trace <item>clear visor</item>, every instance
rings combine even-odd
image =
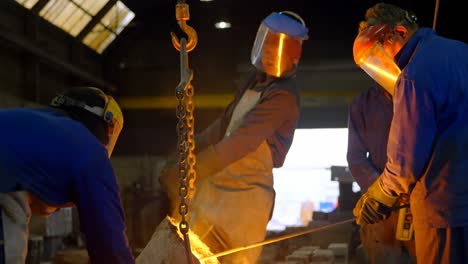
[[[385,34],[389,32],[389,28],[388,25],[376,25],[368,28],[359,33],[354,43],[353,50],[354,59],[357,65],[361,68],[387,91],[393,96],[394,92],[394,87],[401,72],[400,68],[396,64],[394,60],[385,50],[382,44],[384,40]]]
[[[106,108],[104,112],[104,118],[109,125],[108,130],[109,143],[106,146],[108,153],[109,158],[110,158],[118,138],[121,131],[123,127],[123,115],[120,108],[116,102],[111,96],[106,96],[108,97],[108,101],[106,105]]]
[[[272,76],[281,77],[295,71],[301,55],[302,47],[302,39],[293,38],[283,33],[275,33],[263,24],[261,24],[258,31],[251,53],[251,62],[256,68]]]

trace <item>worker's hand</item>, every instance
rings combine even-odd
[[[356,218],[356,222],[359,226],[364,223],[369,224],[373,224],[381,221],[387,219],[394,207],[398,202],[398,196],[391,195],[386,193],[382,188],[381,178],[378,178],[369,188],[367,192],[361,197],[354,208],[353,213]]]
[[[178,162],[173,162],[178,159],[173,157],[169,157],[165,167],[160,171],[159,181],[161,185],[163,191],[166,193],[170,203],[170,208],[172,211],[180,200],[179,193],[180,180],[178,170],[179,166]],[[208,147],[196,155],[196,163],[194,167],[196,173],[196,182],[207,178],[219,172],[222,168],[218,160],[218,156],[213,146],[209,145]]]
[[[197,180],[205,179],[214,175],[223,169],[222,165],[220,163],[219,159],[219,155],[217,154],[213,145],[210,145],[202,151],[196,155],[196,159],[195,170],[197,174]]]

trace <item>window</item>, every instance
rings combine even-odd
[[[273,215],[267,227],[268,230],[282,230],[288,226],[306,226],[311,219],[313,211],[329,212],[336,207],[339,193],[339,183],[335,181],[331,181],[331,166],[347,166],[346,156],[348,132],[347,128],[337,128],[335,129],[296,129],[294,140],[285,160],[283,167],[273,170],[274,178],[274,186],[276,193],[276,200]]]
[[[106,5],[110,1],[106,0],[49,0],[39,12],[39,15],[53,24],[62,29],[76,38],[86,27],[93,19]],[[135,16],[133,12],[129,9],[120,1],[116,1],[115,3],[102,18],[93,28],[90,32],[84,32],[86,35],[82,38],[82,42],[92,48],[98,53],[102,53],[105,49],[128,24]],[[38,0],[15,0],[30,10],[37,4]]]
[[[17,0],[15,1],[21,4],[25,7],[29,9],[30,9],[40,0]]]
[[[83,40],[84,43],[94,49],[98,52],[101,53],[116,37],[128,24],[134,17],[134,13],[129,10],[122,2],[118,1],[110,10],[93,29]]]

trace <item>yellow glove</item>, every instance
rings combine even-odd
[[[382,188],[381,178],[379,177],[369,188],[367,192],[360,198],[352,212],[356,218],[356,223],[359,225],[364,224],[362,223],[373,224],[379,222],[386,219],[390,214],[393,209],[398,202],[399,196],[390,195],[385,192]]]

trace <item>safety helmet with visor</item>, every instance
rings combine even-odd
[[[308,38],[308,30],[303,19],[295,13],[290,11],[283,11],[278,13],[274,12],[263,20],[258,29],[251,53],[251,63],[259,70],[271,76],[280,77],[287,76],[295,72],[296,68],[301,56],[302,48],[302,42]]]
[[[366,28],[359,33],[354,42],[353,49],[353,54],[355,62],[362,69],[388,92],[393,96],[394,92],[394,87],[401,72],[393,57],[386,51],[385,47],[388,35],[392,33],[392,27],[387,24],[377,24]]]
[[[111,156],[119,135],[123,127],[124,120],[122,112],[119,106],[113,97],[105,94],[102,90],[94,87],[74,87],[75,90],[79,89],[78,93],[85,94],[79,98],[75,98],[78,96],[73,96],[73,92],[59,94],[51,101],[50,106],[57,107],[70,106],[79,108],[89,112],[99,117],[105,122],[107,130],[108,141],[105,146],[109,157]],[[93,105],[82,97],[89,98],[101,99],[99,105]]]

